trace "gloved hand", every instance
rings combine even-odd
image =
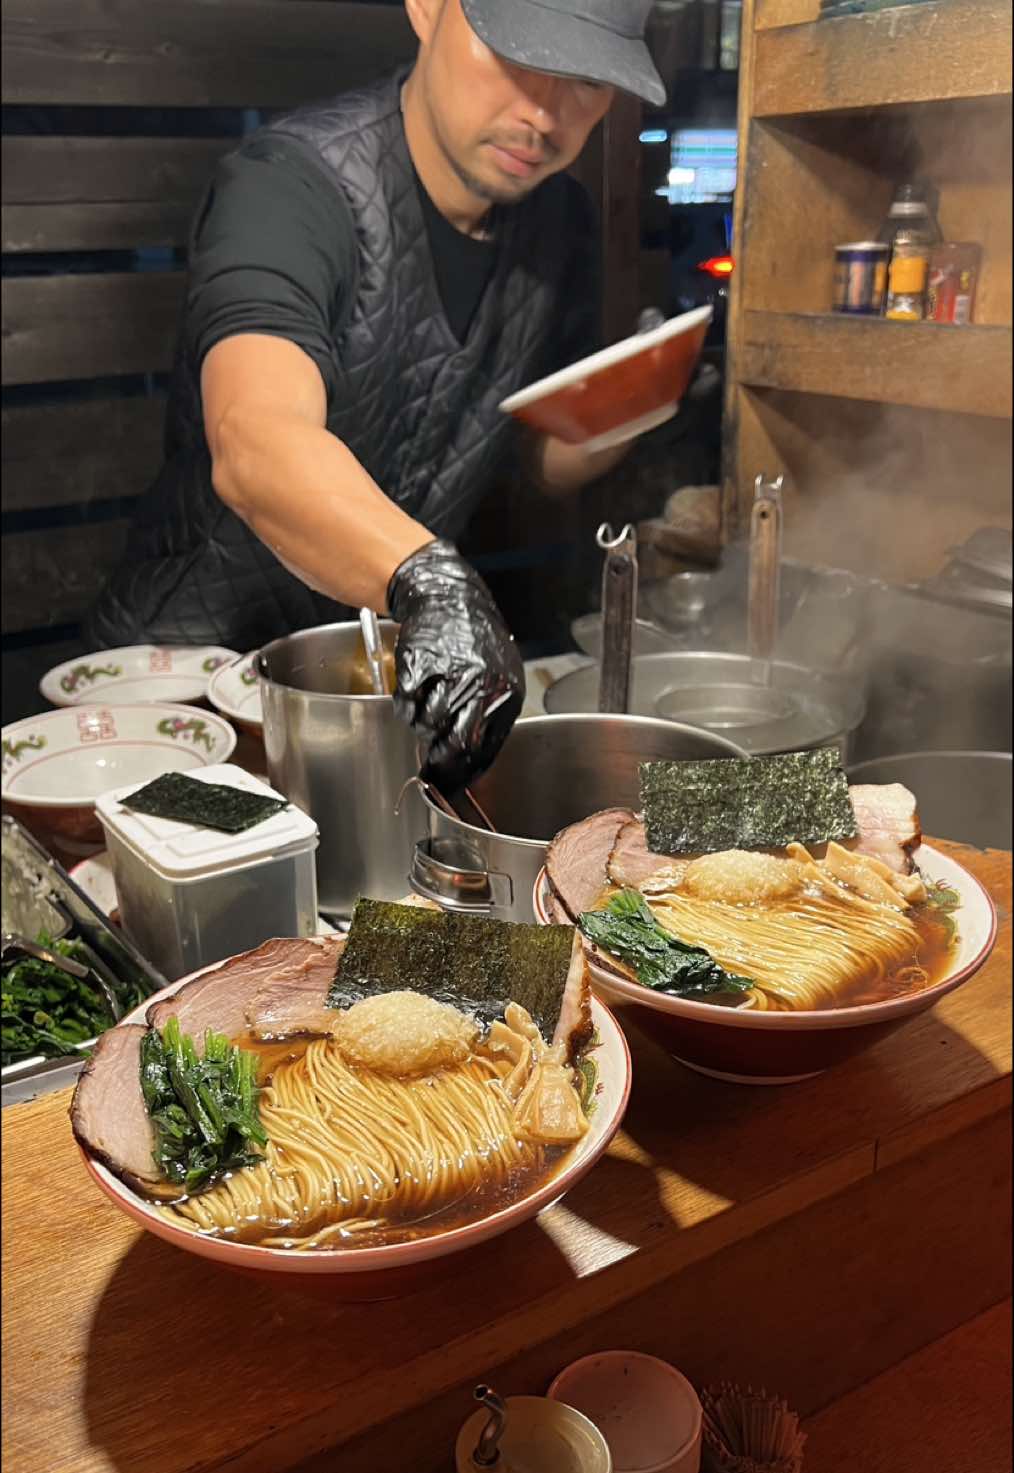
[[[421,775],[445,793],[457,792],[492,763],[522,707],[526,685],[520,653],[485,583],[448,542],[434,539],[411,555],[394,572],[387,593],[391,617],[401,625],[395,653],[397,687],[394,698],[396,712],[415,728],[426,749]]]

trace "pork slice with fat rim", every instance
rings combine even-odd
[[[143,1025],[121,1025],[107,1030],[99,1039],[76,1085],[70,1109],[71,1128],[80,1145],[117,1175],[147,1195],[179,1196],[179,1188],[163,1180],[153,1159],[154,1134],[140,1087],[140,1044],[149,1029]]]
[[[145,1018],[150,1025],[162,1030],[170,1017],[177,1016],[181,1032],[201,1042],[208,1028],[233,1040],[248,1030],[247,1010],[254,996],[270,984],[273,988],[298,987],[303,994],[318,987],[324,995],[330,986],[343,942],[341,935],[301,939],[272,939],[250,952],[233,957],[181,988],[174,996],[152,1004]]]
[[[560,831],[548,845],[546,860],[546,870],[552,889],[571,922],[575,922],[583,910],[589,909],[608,883],[606,865],[621,826],[634,818],[629,809],[615,808],[601,811]]]
[[[879,860],[896,873],[904,875],[911,873],[915,864],[912,857],[922,838],[915,796],[900,783],[850,785],[849,792],[856,818],[858,834],[855,839],[846,842],[846,847]]]
[[[681,855],[679,859],[654,853],[647,847],[645,826],[641,820],[633,817],[621,826],[607,860],[607,876],[612,883],[621,888],[637,888],[646,880],[663,870],[674,872],[671,878],[676,879],[675,871],[684,869],[696,855]]]
[[[247,1026],[254,1037],[265,1040],[276,1040],[296,1036],[328,1036],[332,1031],[336,1016],[335,1010],[328,1007],[327,999],[337,962],[345,943],[345,937],[339,937],[332,952],[332,962],[326,976],[315,966],[297,975],[274,976],[258,988],[249,999],[245,1012]]]

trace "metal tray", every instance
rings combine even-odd
[[[34,936],[42,929],[55,936],[73,934],[81,938],[120,981],[137,985],[148,996],[166,986],[166,980],[110,922],[59,865],[15,819],[3,814],[2,827],[4,888],[3,901],[3,928]],[[73,1081],[85,1063],[85,1054],[73,1054],[60,1059],[31,1059],[0,1067],[3,1107],[65,1086]]]

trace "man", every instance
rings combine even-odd
[[[659,103],[665,94],[641,37],[651,0],[405,0],[420,49],[412,70],[271,123],[223,161],[194,226],[186,311],[167,423],[166,464],[141,506],[126,557],[93,616],[91,631],[100,643],[215,641],[243,649],[367,605],[398,620],[397,703],[427,747],[424,774],[452,791],[491,762],[523,703],[524,679],[518,651],[485,585],[452,544],[509,453],[515,430],[497,406],[506,395],[594,349],[597,313],[593,215],[581,188],[565,173],[620,87]],[[532,447],[534,471],[548,490],[576,489],[615,464],[621,451],[590,454],[552,438]]]

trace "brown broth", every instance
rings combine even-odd
[[[918,933],[919,940],[914,953],[891,969],[874,985],[862,980],[840,1000],[836,1007],[846,1008],[886,1001],[923,991],[943,980],[949,969],[955,949],[954,937],[949,927],[942,921],[939,910],[928,902],[911,908],[908,914]],[[926,974],[922,978],[906,975],[914,968],[920,968]]]
[[[955,950],[955,934],[938,907],[928,901],[911,907],[907,913],[919,936],[915,950],[874,983],[862,977],[850,988],[844,989],[839,1000],[821,1011],[832,1011],[886,1001],[923,991],[943,980],[948,973]],[[603,909],[619,888],[610,884],[601,893],[590,909]],[[716,1006],[741,1005],[729,994],[707,998],[708,1002]],[[624,973],[633,981],[639,980],[631,966],[618,962]],[[921,969],[925,975],[921,978],[912,974],[913,969]],[[683,940],[693,942],[694,938],[687,935]]]
[[[410,1242],[442,1234],[485,1218],[527,1195],[551,1179],[565,1162],[574,1148],[543,1148],[532,1167],[512,1172],[507,1181],[472,1190],[463,1196],[440,1204],[421,1217],[393,1217],[388,1227],[350,1234],[346,1240],[330,1240],[319,1248],[306,1251],[329,1252]],[[231,1039],[234,1045],[255,1054],[258,1060],[257,1081],[262,1088],[268,1085],[274,1073],[281,1065],[302,1058],[313,1039],[308,1035],[294,1036],[284,1040],[262,1040],[248,1032]],[[229,1241],[255,1245],[266,1238],[279,1239],[285,1236],[284,1226],[256,1222],[224,1235]]]

